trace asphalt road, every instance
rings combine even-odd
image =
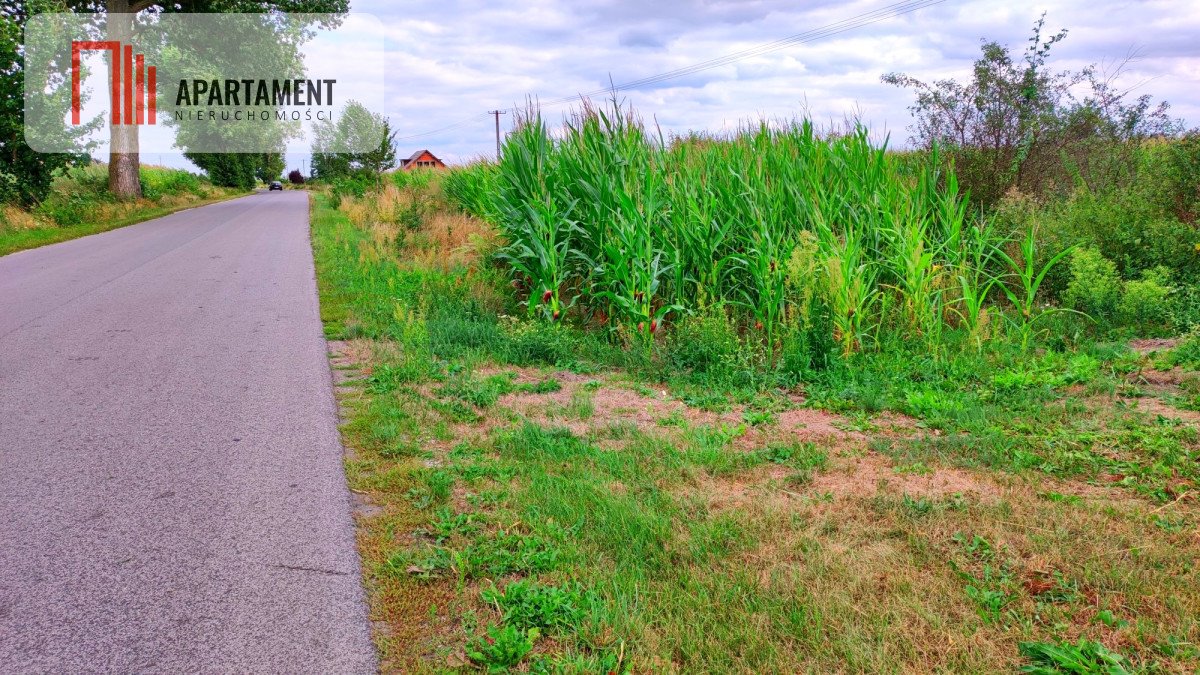
[[[304,192],[259,194],[64,243],[0,257],[0,672],[272,672],[355,673],[375,671],[329,370],[318,310]]]

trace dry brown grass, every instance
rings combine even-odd
[[[435,185],[427,191],[398,188],[388,182],[381,191],[359,198],[344,198],[341,208],[356,225],[370,232],[375,246],[392,250],[402,248],[404,264],[435,270],[445,270],[468,265],[495,248],[498,235],[494,227],[476,218],[441,207]],[[407,223],[406,214],[414,210],[421,214],[419,228],[409,231],[400,223]]]
[[[481,255],[496,248],[497,234],[494,228],[479,219],[460,213],[439,212],[427,221],[418,232],[414,234],[409,245],[410,258],[413,263],[431,269],[449,269],[470,264],[478,260]]]
[[[30,229],[40,227],[45,227],[51,224],[44,221],[38,218],[28,211],[11,205],[0,205],[0,227],[16,229]]]

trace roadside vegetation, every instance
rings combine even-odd
[[[1103,666],[1190,673],[1197,665],[1197,452],[1198,338],[1127,341],[1080,315],[1032,305],[1039,322],[1026,332],[1019,308],[999,289],[989,294],[990,332],[978,342],[956,316],[945,321],[936,350],[916,331],[865,340],[846,354],[829,323],[824,358],[792,371],[785,356],[771,353],[750,309],[730,303],[723,313],[684,312],[649,336],[589,318],[578,301],[555,322],[527,281],[514,285],[501,229],[459,211],[446,195],[455,175],[399,173],[381,191],[342,198],[338,210],[321,194],[314,208],[314,234],[324,314],[341,386],[350,481],[359,504],[360,544],[385,670],[516,669],[533,672],[897,670],[1100,672]],[[905,321],[904,302],[898,296],[885,320]],[[1020,300],[1020,277],[999,280]]]
[[[937,144],[895,153],[859,127],[821,131],[806,121],[747,126],[737,134],[664,139],[627,108],[584,106],[555,131],[532,109],[508,138],[499,163],[337,181],[313,200],[313,234],[322,309],[337,381],[364,572],[384,670],[391,672],[987,672],[1084,673],[1195,672],[1200,663],[1200,505],[1200,313],[1196,299],[1198,179],[1195,134],[1083,135],[1093,158],[1113,158],[1104,174],[1073,170],[1080,180],[1028,180],[1024,170],[958,175],[957,163],[980,148]],[[1039,108],[1045,128],[1080,109],[1065,104]],[[1009,181],[983,201],[966,184],[984,180]],[[1008,159],[1038,156],[1022,131]],[[1086,149],[1070,145],[1059,157],[1082,157]]]
[[[242,190],[216,187],[204,178],[182,170],[151,166],[141,166],[142,197],[135,200],[117,200],[107,189],[108,173],[104,164],[93,164],[87,167],[66,169],[54,179],[47,197],[31,208],[0,204],[0,255],[98,233],[169,214],[180,209],[201,205],[243,194]]]

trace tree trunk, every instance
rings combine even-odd
[[[121,124],[123,115],[118,115],[119,110],[111,110],[110,128],[109,190],[115,196],[121,199],[138,199],[141,195],[140,178],[139,129],[136,124]],[[121,58],[123,58],[123,46],[131,44],[133,31],[132,18],[129,0],[111,0],[108,4],[107,25],[108,40],[120,41],[122,47]],[[121,68],[121,77],[125,77],[123,62]]]

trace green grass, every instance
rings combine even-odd
[[[542,672],[986,672],[1095,666],[1119,660],[1132,668],[1191,673],[1200,663],[1200,580],[1195,575],[1198,469],[1197,427],[1125,406],[1135,373],[1152,365],[1122,347],[1051,339],[1037,332],[977,345],[967,329],[946,331],[941,354],[896,339],[795,376],[753,349],[754,338],[715,312],[679,326],[690,342],[668,332],[643,349],[623,349],[618,338],[560,323],[502,318],[520,312],[519,291],[488,275],[486,264],[438,265],[419,262],[315,197],[313,234],[325,330],[330,337],[368,341],[367,377],[341,397],[350,486],[381,509],[358,520],[365,578],[385,672],[428,672],[514,668]],[[801,402],[829,419],[856,435],[821,437],[783,424]],[[644,412],[664,390],[687,407],[674,414]],[[640,396],[624,415],[606,400]],[[552,402],[531,412],[520,404],[532,394]],[[908,415],[897,432],[883,413]],[[1048,318],[1045,328],[1071,324],[1071,316]]]
[[[142,167],[145,197],[135,202],[122,203],[109,198],[103,183],[107,175],[102,165],[75,170],[55,181],[51,196],[31,214],[21,214],[22,226],[6,225],[0,216],[0,255],[38,247],[104,232],[167,215],[183,209],[196,207],[239,196],[244,193],[227,189],[213,187],[190,173],[159,167]]]

